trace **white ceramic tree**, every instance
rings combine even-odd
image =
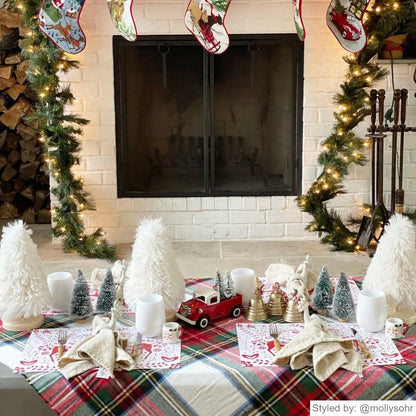
[[[363,288],[376,288],[385,292],[389,315],[394,316],[400,316],[409,323],[416,322],[415,306],[416,308],[416,227],[410,219],[400,214],[395,214],[390,218],[389,223],[385,228],[385,232],[380,239],[375,255],[372,259],[363,282]]]
[[[167,311],[174,310],[184,298],[185,290],[185,281],[178,267],[167,231],[160,218],[154,219],[144,219],[139,226],[137,230],[133,246],[131,263],[130,261],[126,272],[127,280],[124,286],[124,298],[127,304],[130,308],[134,308],[138,297],[144,294],[150,293],[154,293],[162,295],[165,305]]]
[[[13,330],[28,330],[42,326],[44,320],[42,312],[50,302],[50,296],[46,276],[43,270],[42,261],[37,251],[37,247],[31,238],[32,230],[28,229],[26,225],[21,219],[4,227],[0,250],[0,316],[6,329]]]

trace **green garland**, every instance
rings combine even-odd
[[[64,250],[77,252],[87,257],[114,258],[115,250],[103,237],[101,228],[90,235],[85,235],[81,211],[94,208],[80,178],[75,178],[71,170],[78,161],[77,154],[80,148],[79,136],[82,131],[79,126],[87,124],[87,120],[64,113],[64,107],[74,99],[68,87],[60,87],[58,72],[78,68],[78,62],[70,59],[47,38],[38,28],[37,15],[41,4],[41,0],[23,0],[21,4],[16,4],[28,29],[28,36],[21,42],[22,54],[30,63],[28,78],[39,99],[30,118],[37,122],[52,174],[58,185],[52,189],[60,204],[52,209],[53,235],[62,238]],[[386,36],[401,33],[409,33],[407,49],[416,44],[416,21],[413,0],[376,0],[371,10],[367,12],[368,19],[365,23],[368,39],[367,47],[360,53],[344,58],[348,65],[346,80],[341,86],[342,93],[335,94],[334,100],[340,107],[340,111],[334,114],[336,121],[332,133],[323,143],[323,150],[317,161],[323,166],[323,170],[306,194],[297,199],[300,209],[312,215],[314,219],[307,228],[324,236],[322,242],[332,244],[336,250],[354,250],[356,234],[347,228],[335,211],[327,211],[326,202],[343,192],[342,183],[352,164],[362,165],[367,161],[362,151],[369,142],[356,136],[352,131],[369,113],[369,99],[366,89],[387,75],[387,71],[369,62],[370,58],[380,51]]]
[[[23,0],[20,4],[15,1],[14,5],[21,13],[27,32],[25,37],[20,44],[23,57],[29,60],[29,69],[27,77],[32,89],[37,93],[38,99],[31,114],[27,118],[36,123],[40,134],[39,139],[44,145],[44,155],[49,164],[50,172],[56,182],[56,186],[51,191],[57,198],[58,204],[51,209],[53,225],[52,230],[54,236],[62,238],[64,252],[77,252],[81,255],[89,257],[115,259],[115,247],[109,244],[103,237],[103,232],[101,228],[89,235],[85,234],[83,220],[83,211],[96,209],[89,198],[89,194],[83,189],[83,180],[74,176],[72,169],[75,164],[79,163],[77,155],[81,146],[79,137],[82,132],[81,126],[85,125],[89,122],[82,118],[65,113],[65,105],[70,104],[75,99],[68,86],[61,86],[58,73],[68,71],[79,66],[77,61],[69,59],[67,55],[53,44],[39,29],[37,18],[38,12],[41,6],[41,0]]]
[[[348,173],[350,165],[363,165],[366,161],[363,151],[371,144],[369,140],[363,139],[355,135],[352,131],[370,112],[368,89],[373,86],[374,82],[383,79],[387,75],[388,71],[373,63],[368,61],[383,48],[383,40],[388,36],[401,33],[408,33],[405,49],[411,51],[412,56],[416,56],[416,16],[413,0],[376,0],[370,10],[366,12],[368,18],[364,23],[368,37],[368,41],[365,49],[359,53],[350,55],[343,58],[348,65],[345,81],[341,85],[341,91],[334,96],[334,102],[338,105],[339,111],[334,113],[335,123],[331,135],[322,142],[322,151],[318,158],[318,163],[323,166],[322,172],[315,180],[306,194],[297,198],[298,205],[301,210],[310,214],[314,219],[306,226],[309,231],[318,232],[321,242],[331,244],[335,250],[355,251],[356,247],[356,241],[357,233],[349,229],[334,210],[327,210],[326,202],[343,193],[342,183]],[[350,225],[357,222],[350,217]]]

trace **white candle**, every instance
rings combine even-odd
[[[363,289],[359,294],[356,314],[357,318],[357,322],[362,329],[366,331],[373,332],[381,331],[384,327],[385,321],[387,317],[386,306],[386,299],[385,294],[383,291],[376,289]]]
[[[144,294],[137,299],[136,308],[136,321],[135,323],[137,331],[143,336],[152,337],[160,336],[162,333],[162,327],[165,322],[165,310],[163,298],[160,294]]]
[[[249,302],[252,297],[254,292],[256,288],[256,276],[254,270],[247,268],[239,268],[231,270],[231,277],[233,281],[236,292],[242,295],[242,302],[244,307],[246,308],[249,306]]]
[[[47,279],[49,290],[51,294],[51,305],[54,310],[60,312],[69,312],[74,283],[70,272],[56,272],[48,275]]]

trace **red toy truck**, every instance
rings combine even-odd
[[[222,300],[220,298],[220,293],[217,291],[208,287],[199,287],[193,293],[193,298],[182,302],[175,315],[182,320],[192,325],[195,325],[202,329],[207,327],[211,319],[227,316],[239,317],[243,309],[242,304],[242,295],[238,294]]]

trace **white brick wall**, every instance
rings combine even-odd
[[[84,131],[80,165],[75,170],[85,181],[86,190],[90,192],[97,205],[97,211],[85,213],[85,222],[88,232],[102,225],[110,242],[132,241],[139,221],[146,216],[161,216],[168,226],[171,237],[178,240],[314,238],[313,234],[303,230],[311,216],[299,211],[293,197],[244,197],[117,199],[112,54],[112,36],[117,34],[111,22],[106,5],[100,0],[94,0],[86,3],[79,21],[87,37],[86,49],[76,57],[81,63],[81,68],[62,75],[62,80],[70,83],[77,100],[69,110],[90,120]],[[320,142],[331,133],[335,108],[332,99],[344,77],[346,65],[342,59],[347,53],[339,44],[324,23],[329,0],[312,0],[303,4],[303,18],[306,29],[305,49],[303,191],[307,190],[321,168],[315,161],[320,151]],[[291,0],[232,0],[225,22],[229,33],[295,33]],[[133,13],[139,34],[188,34],[182,19],[189,0],[143,0],[134,4]],[[349,178],[345,183],[347,194],[329,202],[328,207],[335,207],[343,216],[357,209],[357,203],[368,202],[370,166],[351,168]],[[406,146],[404,178],[407,205],[416,208],[416,134],[406,135]],[[412,80],[415,64],[395,65],[395,88],[409,88],[408,125],[416,126],[416,104],[414,96],[416,85]],[[375,87],[387,89],[386,103],[391,102],[392,81],[390,77]],[[365,134],[367,126],[362,123],[356,133]],[[386,200],[388,196],[389,184],[386,180]],[[386,158],[389,150],[387,145]]]

